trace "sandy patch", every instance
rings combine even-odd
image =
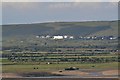
[[[90,73],[79,71],[65,71],[59,72],[60,71],[56,72],[51,72],[55,74],[68,75],[77,75],[84,76],[89,74]]]
[[[22,77],[14,73],[2,73],[2,78],[19,78]]]
[[[118,75],[118,70],[110,70],[106,71],[103,71],[102,74],[105,75]]]

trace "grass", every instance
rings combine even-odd
[[[20,64],[12,65],[3,65],[3,69],[2,67],[3,71],[3,73],[6,72],[13,73],[28,72],[32,72],[47,71],[62,70],[65,68],[73,66],[71,67],[79,67],[81,69],[97,69],[95,70],[100,69],[118,69],[118,63],[116,62],[112,62],[114,63],[105,63],[91,64],[87,64],[83,63],[85,64],[82,64],[78,63],[80,64],[74,63],[69,63],[55,64],[42,64],[36,65],[38,64],[34,65],[27,65],[23,64],[25,65]],[[34,67],[37,67],[39,69],[34,69]],[[91,67],[94,65],[96,67]]]
[[[38,72],[43,71],[47,72],[51,71],[49,72],[54,71],[63,70],[68,67],[77,67],[81,69],[93,69],[97,70],[102,69],[118,69],[118,62],[103,63],[85,63],[71,62],[60,62],[59,64],[55,63],[51,64],[44,64],[47,62],[28,62],[24,63],[26,62],[14,63],[12,62],[7,59],[3,58],[4,59],[0,59],[0,62],[3,62],[3,64],[7,64],[2,66],[3,73],[17,73],[32,72]],[[87,57],[105,57],[109,58],[110,57],[114,57],[112,56],[86,56]],[[34,69],[34,68],[38,68],[39,69]],[[81,56],[81,57],[85,57],[85,56]],[[91,67],[94,66],[96,67]]]
[[[94,57],[99,58],[108,58],[115,57],[119,57],[117,56],[65,56],[67,58],[78,58],[78,57],[82,58],[86,57],[90,58]],[[62,58],[63,56],[49,56],[46,58]]]

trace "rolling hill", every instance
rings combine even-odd
[[[17,37],[21,36],[24,37],[32,35],[48,35],[46,34],[51,35],[64,35],[68,34],[66,35],[82,36],[89,36],[87,35],[94,36],[103,36],[110,35],[117,36],[118,34],[118,27],[117,25],[118,21],[92,21],[88,22],[58,22],[44,23],[28,24],[21,24],[7,25],[3,25],[2,28],[2,32],[3,38],[8,37],[13,37],[17,36]]]
[[[38,39],[34,37],[37,35],[65,35],[82,36],[113,36],[118,36],[118,21],[92,21],[90,22],[55,22],[45,23],[29,24],[21,24],[7,25],[3,25],[2,28],[2,43],[4,47],[15,46],[30,46],[36,44],[38,44],[40,46],[47,42],[49,46],[54,46],[58,44],[56,42],[51,40],[52,39],[45,40],[47,39]],[[83,44],[87,42],[82,42],[74,40],[73,41],[69,40],[70,41],[61,41],[60,40],[59,45],[63,46],[67,45],[70,46],[78,46]],[[90,40],[88,43],[91,44],[105,45],[108,43],[104,41],[100,43],[99,41],[95,42],[92,41],[92,44]],[[24,41],[24,43],[21,43],[21,41]],[[69,44],[70,43],[72,44]]]

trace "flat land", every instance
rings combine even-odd
[[[118,63],[116,62],[112,62],[114,63],[105,63],[88,64],[72,63],[67,63],[51,64],[36,64],[32,65],[28,64],[30,65],[25,64],[27,65],[23,64],[9,64],[3,65],[2,69],[3,71],[2,77],[7,78],[19,78],[23,77],[20,75],[31,73],[33,76],[35,72],[36,73],[40,75],[37,76],[39,77],[43,77],[43,75],[41,76],[42,71],[43,72],[47,72],[51,74],[64,75],[65,75],[63,78],[65,77],[66,76],[69,78],[70,76],[72,79],[72,75],[74,77],[79,77],[77,78],[84,77],[92,77],[97,78],[95,77],[99,78],[97,77],[102,78],[111,78],[109,77],[113,78],[118,76]],[[81,69],[79,70],[75,70],[71,71],[67,70],[69,71],[63,70],[68,67],[77,67]],[[61,72],[58,71],[63,71]],[[58,77],[61,77],[62,78],[61,76]],[[95,67],[92,67],[93,66]]]

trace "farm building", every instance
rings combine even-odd
[[[53,36],[53,39],[57,39],[55,40],[60,39],[58,40],[65,38],[62,36]]]

